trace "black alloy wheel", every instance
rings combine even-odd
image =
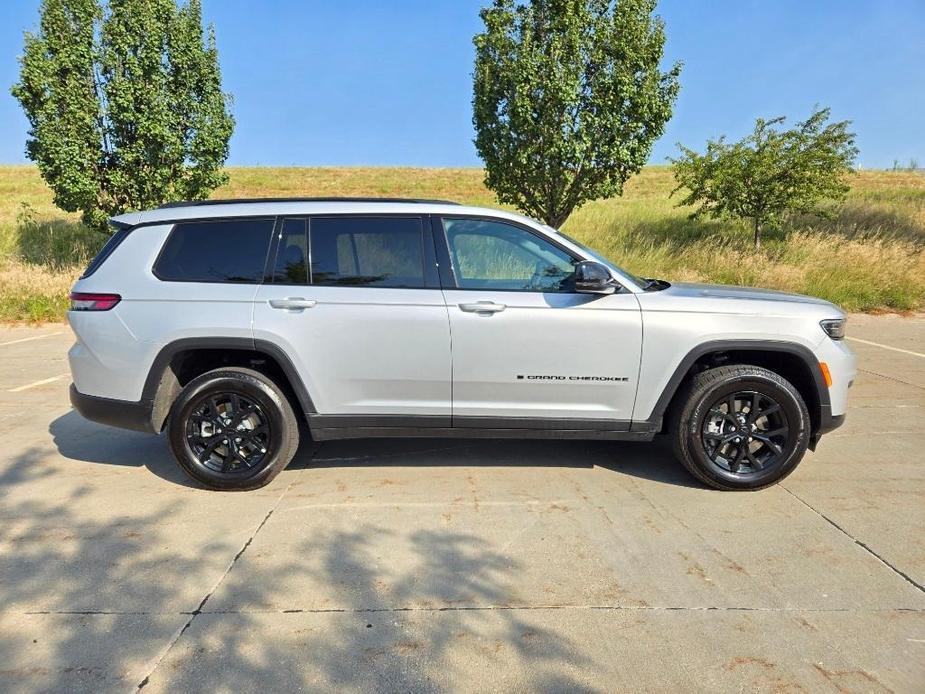
[[[297,450],[299,438],[299,428],[292,407],[281,387],[262,373],[242,367],[226,367],[207,372],[191,380],[182,390],[173,405],[169,416],[168,437],[171,449],[180,467],[191,477],[210,489],[231,490],[246,490],[259,488],[267,484],[288,465]]]
[[[719,398],[709,409],[702,426],[702,442],[706,456],[717,466],[732,473],[746,474],[759,472],[767,467],[778,463],[788,443],[789,425],[785,412],[779,403],[769,395],[755,391],[739,391]]]
[[[221,392],[202,396],[193,406],[193,410],[187,420],[186,439],[191,451],[200,464],[219,474],[239,474],[261,464],[266,456],[272,433],[268,419],[257,402],[235,392]]]
[[[742,364],[717,367],[696,373],[677,394],[669,415],[669,432],[677,458],[694,477],[712,487],[724,490],[757,490],[778,482],[794,470],[806,452],[812,430],[808,408],[799,391],[781,375],[763,367]]]

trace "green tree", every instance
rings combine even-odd
[[[653,14],[657,0],[531,0],[525,5],[518,0],[498,0],[480,12],[486,30],[474,38],[476,50],[473,104],[476,148],[486,167],[486,184],[503,201],[558,228],[577,207],[590,200],[622,194],[624,182],[647,162],[653,141],[662,134],[679,89],[680,63],[663,73],[660,69],[665,38],[663,21]]]
[[[766,225],[778,223],[786,214],[796,212],[828,215],[818,204],[822,200],[843,201],[849,189],[847,175],[853,172],[857,151],[854,134],[848,131],[850,121],[828,123],[831,110],[817,108],[808,119],[789,129],[780,129],[785,117],[768,120],[758,119],[753,133],[738,142],[728,144],[724,138],[708,141],[706,153],[700,154],[679,144],[682,156],[672,159],[677,186],[672,194],[680,190],[688,191],[678,205],[697,207],[691,217],[706,216],[749,220],[753,228],[755,250],[760,249],[762,231]]]
[[[174,0],[42,0],[38,33],[26,33],[19,80],[11,94],[20,102],[31,124],[25,151],[54,192],[56,205],[67,211],[82,211],[85,224],[104,229],[108,217],[128,210],[146,208],[173,199],[201,199],[227,179],[222,169],[234,123],[228,109],[229,96],[223,95],[213,27],[203,34],[200,0],[179,7]]]

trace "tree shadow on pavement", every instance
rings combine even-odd
[[[288,548],[286,565],[273,561],[279,553],[263,544],[260,552],[242,556],[240,569],[229,575],[223,597],[211,613],[207,603],[198,623],[187,631],[184,644],[165,665],[170,689],[187,690],[202,685],[201,673],[215,673],[241,691],[312,689],[365,692],[466,690],[476,667],[485,680],[515,683],[532,690],[548,690],[552,683],[569,691],[583,690],[570,671],[595,672],[597,668],[568,637],[539,625],[527,610],[512,609],[506,604],[515,589],[521,565],[495,550],[479,536],[443,529],[418,529],[404,533],[365,523],[349,529],[318,529],[314,536]],[[407,553],[407,561],[390,560],[382,556],[382,542]],[[300,593],[292,589],[307,582],[320,592]],[[276,592],[269,588],[268,579],[276,579]]]
[[[582,689],[571,673],[594,673],[595,667],[568,637],[538,625],[530,610],[511,609],[523,567],[488,541],[471,533],[443,528],[393,529],[341,515],[342,524],[307,513],[294,518],[275,510],[285,494],[285,486],[247,495],[218,494],[175,486],[169,495],[147,489],[130,491],[118,468],[90,479],[83,470],[60,472],[62,461],[51,447],[32,447],[18,454],[0,473],[0,652],[4,653],[0,691],[126,691],[144,682],[152,689],[230,691],[318,689],[429,691],[464,688],[470,668],[512,668],[529,689]],[[280,534],[293,540],[287,544],[263,541],[260,533]],[[385,541],[402,553],[399,561],[382,554]],[[314,589],[308,594],[291,589],[308,578]]]

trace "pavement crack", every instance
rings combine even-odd
[[[640,605],[604,605],[548,604],[544,605],[476,605],[381,607],[358,608],[296,608],[261,610],[230,610],[206,611],[205,614],[216,615],[255,614],[347,614],[400,613],[478,612],[563,611],[576,610],[595,611],[674,612],[711,612],[812,613],[886,613],[906,612],[919,613],[925,612],[925,608],[888,608],[878,609],[836,608],[771,607],[749,606],[710,606]]]
[[[782,485],[778,485],[784,490],[839,531],[897,575],[920,592],[925,593],[925,586],[918,582],[906,573],[891,563],[865,543],[854,536],[829,517],[811,505],[790,489]]]
[[[712,612],[801,613],[845,613],[860,614],[925,613],[925,608],[896,607],[882,608],[831,607],[823,608],[791,606],[785,607],[751,606],[734,605],[728,606],[698,605],[646,605],[546,604],[542,605],[465,605],[376,607],[248,609],[182,611],[177,613],[117,611],[29,611],[20,614],[33,615],[79,615],[83,616],[134,615],[169,615],[191,616],[190,621],[199,614],[214,615],[291,614],[338,614],[473,612],[567,611],[574,610],[594,611],[675,612]]]
[[[888,380],[910,386],[921,390],[925,390],[925,387],[901,379],[865,369],[858,369],[859,372],[880,377]]]
[[[189,618],[178,631],[156,659],[149,671],[136,687],[136,692],[142,690],[149,682],[151,677],[170,651],[192,624],[197,617],[202,614],[207,603],[214,593],[218,589],[237,562],[251,544],[256,536],[266,524],[277,509],[292,486],[291,482],[283,491],[270,509],[229,563],[225,570],[214,585],[206,594],[193,612],[180,614],[189,614]]]

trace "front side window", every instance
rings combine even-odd
[[[265,263],[274,225],[273,219],[250,220],[229,219],[212,221],[180,223],[174,227],[154,267],[154,272],[160,279],[174,281],[234,283],[259,283],[263,280]]]
[[[458,285],[462,289],[508,290],[542,292],[571,292],[574,286],[574,268],[578,261],[555,245],[528,231],[512,225],[491,220],[458,219],[444,218],[443,223]]]
[[[384,217],[315,217],[309,221],[309,282],[314,285],[413,288],[425,288],[422,220],[418,218]]]

